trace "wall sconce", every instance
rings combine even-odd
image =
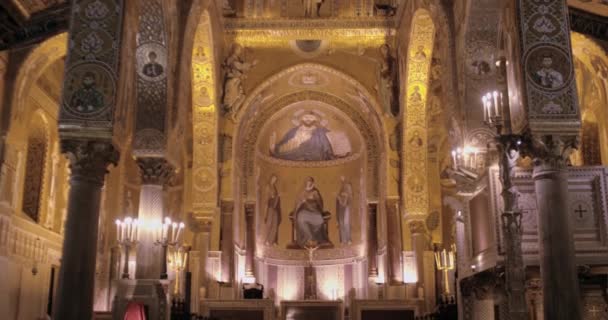
[[[444,291],[447,297],[450,295],[449,280],[449,271],[455,269],[454,257],[454,253],[452,250],[448,251],[444,249],[440,252],[435,252],[435,257],[437,269],[443,272],[444,276]]]
[[[175,273],[175,285],[174,292],[175,296],[180,296],[180,276],[181,272],[185,270],[187,265],[189,250],[191,249],[187,246],[181,246],[176,250],[172,252],[171,259],[171,266]]]
[[[123,268],[122,279],[129,279],[129,253],[131,249],[137,245],[139,236],[139,228],[140,224],[138,220],[130,217],[126,217],[123,221],[119,220],[115,221],[117,229],[116,235],[118,244],[123,247],[124,255],[124,263]]]
[[[184,229],[185,225],[183,222],[178,223],[176,222],[172,222],[170,218],[166,217],[163,222],[165,223],[157,222],[152,229],[152,231],[154,234],[155,241],[155,245],[160,245],[162,249],[161,258],[162,256],[161,266],[161,270],[160,279],[168,279],[167,268],[167,250],[169,246],[176,246],[180,239],[181,231]]]
[[[473,178],[477,178],[477,173],[475,173],[480,167],[484,165],[484,157],[481,151],[477,148],[469,146],[465,146],[462,148],[457,148],[451,151],[452,159],[453,170],[461,172],[472,177]]]
[[[469,266],[471,267],[471,270],[474,274],[476,271],[477,267],[478,266],[474,265]]]

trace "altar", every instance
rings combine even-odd
[[[274,301],[269,299],[243,299],[239,300],[201,300],[200,304],[201,308],[201,313],[205,316],[220,320],[231,320],[235,319],[242,320],[275,320],[275,314]]]
[[[317,320],[343,320],[344,310],[343,302],[339,300],[324,301],[318,300],[287,300],[281,302],[281,306],[280,310],[281,320],[308,320],[312,319]]]
[[[423,300],[354,300],[351,306],[350,313],[350,320],[385,320],[389,319],[414,320],[416,316],[420,316],[420,305]]]

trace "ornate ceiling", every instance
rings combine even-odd
[[[17,11],[22,18],[27,19],[33,15],[37,13],[61,4],[67,2],[67,0],[10,0],[5,4],[1,4],[8,10],[13,11]]]
[[[608,17],[608,0],[568,0],[569,6],[582,10],[586,11],[590,13],[603,16]]]

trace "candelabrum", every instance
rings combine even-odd
[[[521,247],[521,211],[518,204],[518,193],[513,181],[515,174],[516,163],[519,157],[519,153],[523,146],[528,144],[526,136],[514,134],[512,130],[508,97],[508,87],[506,79],[506,60],[503,56],[496,62],[497,72],[497,82],[500,90],[487,93],[482,97],[485,124],[496,132],[495,139],[497,150],[499,154],[499,169],[502,188],[501,194],[504,206],[501,214],[501,218],[505,247],[505,261],[506,287],[509,313],[512,320],[526,319],[525,284],[525,272]]]
[[[139,221],[130,217],[127,217],[123,220],[116,220],[117,234],[116,232],[118,244],[124,248],[124,263],[123,268],[122,279],[129,279],[129,272],[128,268],[129,260],[129,255],[131,248],[135,247],[138,243],[139,231]]]
[[[166,217],[163,223],[159,222],[152,228],[152,232],[154,233],[155,245],[159,245],[162,249],[161,256],[161,270],[160,279],[168,279],[167,270],[167,251],[169,246],[175,247],[179,242],[181,233],[184,227],[185,226],[183,222],[178,223],[176,222],[172,222],[170,218]]]
[[[451,295],[449,283],[449,271],[454,270],[455,266],[454,251],[450,250],[451,251],[444,249],[440,252],[435,252],[435,259],[436,265],[438,270],[442,271],[444,276],[444,292],[446,297],[449,297]]]
[[[179,297],[180,293],[180,274],[186,269],[190,247],[188,246],[181,246],[173,251],[171,255],[171,266],[175,273],[175,282],[174,295]]]

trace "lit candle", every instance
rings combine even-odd
[[[126,237],[126,228],[124,220],[122,223],[121,221],[121,240],[123,240],[124,241]]]
[[[125,219],[126,231],[126,241],[131,240],[132,220],[132,218],[128,217]]]
[[[456,155],[456,151],[453,150],[452,153],[453,162],[454,166],[454,169],[457,170],[458,168],[457,160]]]
[[[176,241],[176,232],[177,224],[178,223],[174,222],[172,224],[172,234],[171,232],[172,238],[172,242],[175,243]]]
[[[117,241],[120,241],[120,220],[117,219],[115,222],[116,224],[116,235]]]
[[[482,104],[484,115],[484,121],[488,121],[487,103],[487,99],[484,95],[482,98]]]
[[[181,231],[185,226],[185,225],[182,221],[179,225],[179,228],[178,228],[175,242],[178,242],[179,240],[179,238]]]
[[[136,241],[138,238],[139,222],[136,218],[133,223],[134,226],[133,239],[134,240]]]
[[[499,113],[498,96],[498,92],[494,90],[493,95],[495,106],[494,104],[495,111],[495,113],[498,117]]]

